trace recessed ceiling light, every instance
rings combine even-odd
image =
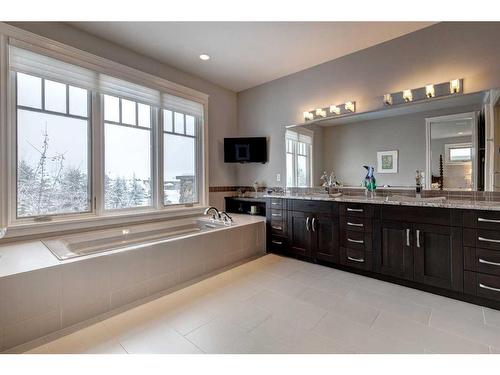
[[[205,61],[210,59],[210,56],[206,54],[201,54],[199,57],[200,59]]]

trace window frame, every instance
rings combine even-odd
[[[473,147],[472,142],[465,142],[461,143],[457,143],[445,144],[445,164],[450,165],[464,165],[472,163],[473,159]],[[467,160],[463,159],[457,160],[451,160],[451,158],[450,151],[454,149],[469,149],[470,151],[470,158]]]
[[[36,77],[41,79],[41,109],[18,105],[18,97],[17,72],[9,71],[9,81],[13,88],[10,94],[14,97],[13,103],[12,118],[14,130],[14,143],[11,144],[15,151],[12,156],[15,161],[14,166],[14,187],[11,183],[11,189],[13,189],[14,201],[10,203],[14,205],[15,221],[24,221],[29,220],[38,221],[42,221],[52,217],[68,217],[92,214],[94,211],[92,188],[93,184],[93,176],[92,129],[92,92],[87,89],[87,117],[69,114],[69,86],[80,88],[80,87],[49,79],[51,81],[66,85],[66,113],[47,110],[45,108],[45,77]],[[82,120],[86,120],[87,124],[87,182],[88,180],[87,189],[89,208],[88,210],[79,212],[59,213],[31,216],[24,216],[20,217],[18,213],[18,167],[19,163],[18,154],[19,127],[17,114],[19,109],[38,113]]]
[[[161,140],[161,168],[161,179],[157,185],[159,190],[162,192],[159,202],[163,208],[168,209],[172,207],[189,206],[193,206],[200,205],[202,201],[200,198],[202,190],[202,186],[203,152],[203,145],[202,138],[203,132],[201,129],[202,125],[202,120],[199,116],[166,107],[161,107],[158,111],[161,112],[161,120],[158,129]],[[165,204],[164,189],[165,178],[163,174],[164,172],[164,134],[169,134],[191,138],[195,140],[195,164],[196,186],[196,202],[184,203]],[[184,123],[184,133],[182,134],[175,132],[175,125],[174,121],[176,112],[183,115]],[[194,122],[195,129],[194,136],[188,135],[186,131],[186,116],[190,116],[194,118]],[[172,112],[172,131],[166,131],[164,113],[165,110]]]
[[[132,224],[138,222],[183,216],[201,213],[208,203],[208,95],[198,91],[149,74],[116,62],[22,30],[10,25],[0,23],[0,108],[0,162],[2,167],[0,171],[0,228],[8,228],[6,237],[12,238],[29,235],[37,236],[70,230],[88,229],[110,225]],[[158,187],[163,181],[161,163],[162,159],[161,138],[158,129],[160,123],[161,111],[153,109],[156,126],[152,125],[151,131],[153,139],[150,147],[157,150],[151,158],[152,169],[152,207],[142,207],[111,212],[104,211],[104,162],[104,130],[102,94],[89,89],[88,114],[90,140],[89,145],[89,187],[91,191],[91,211],[83,213],[69,213],[50,215],[48,221],[31,218],[17,218],[17,185],[17,173],[16,104],[17,100],[15,88],[11,81],[11,72],[9,61],[9,47],[12,39],[15,43],[13,45],[44,55],[112,76],[119,79],[156,90],[160,93],[186,99],[199,104],[202,115],[197,119],[200,123],[197,128],[200,132],[197,163],[198,189],[198,204],[163,205],[163,190]],[[41,77],[54,81],[59,81],[50,77]],[[80,87],[72,83],[64,83],[71,86]],[[59,111],[54,115],[62,115]]]
[[[293,188],[298,187],[308,187],[312,186],[313,178],[313,161],[312,163],[314,148],[314,132],[303,129],[299,132],[294,130],[285,130],[285,148],[285,186]],[[306,146],[308,155],[306,155],[307,167],[307,174],[306,178],[308,185],[304,186],[298,186],[298,175],[297,171],[298,159],[299,154],[297,148],[298,150],[298,143],[304,143]],[[287,155],[292,154],[292,177],[293,183],[290,187],[288,184],[288,178]],[[301,142],[299,139],[295,140],[287,137],[287,132],[296,133],[298,138],[301,134],[305,136],[310,137],[311,141],[310,143],[305,142]],[[293,148],[292,152],[288,152],[288,141],[292,141],[293,143],[292,149]]]

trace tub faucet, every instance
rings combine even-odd
[[[215,211],[212,214],[212,219],[215,220],[221,220],[221,215],[218,210],[218,209],[212,206],[210,207],[209,207],[204,211],[204,215],[208,215],[211,211]]]

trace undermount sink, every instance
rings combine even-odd
[[[387,196],[385,201],[411,202],[442,202],[448,199],[444,196],[436,197],[428,197],[424,198],[414,197],[395,195],[391,196]]]

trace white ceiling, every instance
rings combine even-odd
[[[70,22],[72,26],[140,53],[189,73],[206,79],[234,91],[238,92],[351,53],[378,44],[431,25],[433,22]],[[199,56],[202,52],[211,55],[210,61],[200,61]]]

